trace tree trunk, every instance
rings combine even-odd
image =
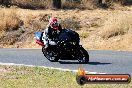
[[[53,7],[59,9],[61,8],[61,0],[53,0]]]
[[[98,0],[98,4],[102,4],[102,0]]]

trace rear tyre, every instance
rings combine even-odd
[[[78,54],[78,59],[79,63],[88,63],[89,61],[89,55],[87,51],[82,47],[80,47],[79,50],[80,52]]]
[[[42,46],[42,51],[44,55],[49,61],[54,62],[58,62],[59,59],[57,57],[54,53],[54,52],[49,50],[49,51],[43,47]]]

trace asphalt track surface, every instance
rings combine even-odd
[[[124,51],[91,51],[89,50],[88,52],[90,56],[90,62],[87,64],[82,64],[82,66],[85,70],[90,72],[105,73],[112,74],[110,73],[117,74],[131,74],[132,76],[132,52]],[[45,58],[41,51],[41,49],[5,49],[1,48],[0,51],[0,62],[1,64],[8,63],[20,64],[29,65],[42,66],[49,67],[60,68],[64,69],[77,70],[77,68],[81,65],[75,60],[61,60],[58,62],[51,62]]]

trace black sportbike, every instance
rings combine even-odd
[[[89,55],[87,51],[82,47],[83,46],[79,44],[80,39],[78,33],[76,33],[76,32],[69,29],[66,29],[62,31],[58,36],[57,40],[49,40],[49,44],[48,48],[45,48],[44,44],[42,40],[43,32],[36,32],[35,35],[36,43],[42,46],[42,51],[45,57],[52,62],[57,62],[59,59],[64,60],[77,60],[81,63],[88,63],[89,61]]]

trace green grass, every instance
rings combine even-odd
[[[111,87],[118,88],[130,88],[132,87],[132,83],[128,84],[87,84],[83,86],[78,85],[76,82],[76,73],[75,73],[68,71],[63,71],[45,68],[39,67],[35,67],[19,66],[12,66],[0,65],[0,88],[113,88]]]

